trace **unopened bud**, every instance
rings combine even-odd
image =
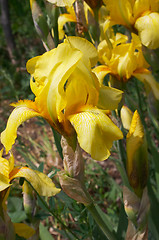
[[[30,218],[31,216],[32,218],[33,214],[35,207],[35,199],[33,195],[33,191],[30,185],[25,181],[24,180],[23,189],[23,201],[24,209],[26,213]]]
[[[137,111],[135,111],[135,112],[132,119],[131,125],[129,131],[127,135],[126,145],[127,157],[127,173],[130,185],[131,185],[137,195],[137,196],[141,198],[143,190],[145,187],[147,183],[148,175],[148,163],[147,144],[146,139],[144,135],[144,130],[141,122],[140,117]]]
[[[92,201],[89,195],[85,189],[84,184],[82,184],[80,180],[74,178],[68,177],[65,171],[62,171],[58,173],[60,183],[63,190],[68,196],[72,198],[78,202],[82,203],[86,205],[88,205],[92,203]]]
[[[61,140],[61,145],[63,150],[63,154],[64,168],[66,172],[70,177],[78,179],[81,181],[83,181],[84,177],[84,163],[83,158],[81,152],[81,150],[78,143],[77,144],[76,149],[74,152],[73,150],[67,142],[67,141],[63,136]]]

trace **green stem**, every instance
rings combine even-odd
[[[114,49],[113,48],[113,46],[108,36],[107,32],[104,33],[106,41],[110,50]]]
[[[87,206],[86,206],[88,210],[89,210],[92,215],[94,219],[101,229],[105,235],[109,240],[115,240],[117,239],[114,233],[110,231],[106,224],[103,220],[99,213],[98,212],[95,205],[94,204],[93,202],[92,204],[91,204]]]
[[[63,156],[61,144],[61,135],[52,127],[51,126],[53,134],[56,147],[58,151],[61,158],[62,160],[63,158]]]
[[[53,210],[52,211],[48,205],[44,199],[43,201],[43,199],[38,193],[36,190],[29,181],[25,179],[25,180],[33,189],[39,198],[39,199],[48,211],[50,213],[52,213],[50,214],[58,220],[58,221],[63,227],[65,229],[72,234],[75,238],[75,239],[80,240],[70,229],[70,228],[63,223],[59,217],[55,214]],[[70,240],[70,237],[66,231],[66,233],[67,236]]]
[[[59,43],[58,27],[58,23],[59,11],[58,7],[55,6],[53,9],[54,22],[53,26],[54,34],[54,41],[55,47],[57,47]]]

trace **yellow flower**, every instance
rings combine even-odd
[[[110,12],[110,17],[113,24],[121,24],[125,26],[131,30],[132,31],[137,30],[139,35],[141,39],[142,44],[150,48],[154,49],[159,47],[158,35],[159,31],[159,12],[158,14],[159,8],[159,1],[157,0],[121,0],[103,0],[106,5],[106,6]]]
[[[118,40],[114,39],[109,39],[112,43],[112,49],[110,49],[106,41],[106,40],[101,42],[98,47],[99,59],[102,64],[104,63],[106,65],[101,65],[93,69],[93,71],[97,76],[100,80],[101,83],[107,74],[110,74],[116,77],[119,81],[123,81],[125,82],[127,81],[133,76],[145,84],[148,88],[152,89],[154,95],[156,99],[159,99],[159,83],[155,81],[155,79],[151,73],[148,69],[149,65],[148,64],[145,60],[142,51],[142,49],[140,41],[137,35],[133,34],[132,35],[132,39],[131,43],[123,43],[126,39],[121,35]]]
[[[111,147],[114,140],[122,138],[122,132],[119,130],[105,113],[105,110],[112,110],[117,108],[122,96],[122,92],[113,88],[106,87],[100,84],[94,73],[93,74],[90,67],[95,65],[97,61],[97,53],[96,49],[91,43],[84,39],[77,37],[68,37],[63,44],[60,44],[57,48],[45,53],[41,56],[35,57],[28,61],[27,66],[27,70],[32,76],[30,85],[32,90],[36,97],[34,102],[28,100],[20,101],[13,105],[15,108],[9,117],[6,129],[1,133],[1,141],[8,153],[14,143],[17,136],[17,129],[19,125],[27,119],[37,116],[41,116],[47,120],[56,130],[67,138],[67,139],[75,136],[75,130],[80,146],[87,151],[95,160],[104,160],[109,156]],[[101,109],[98,109],[98,104]]]
[[[2,157],[3,152],[3,148],[0,152],[0,166],[1,170],[0,175],[0,192],[1,192],[8,189],[12,184],[11,183],[12,180],[17,177],[23,177],[28,181],[31,183],[31,184],[39,194],[39,195],[46,196],[51,196],[55,195],[60,192],[60,189],[56,188],[54,184],[50,178],[46,175],[38,171],[30,169],[31,168],[25,167],[14,167],[14,158],[11,152],[9,160],[6,159]]]
[[[55,195],[60,192],[60,189],[56,188],[54,184],[50,178],[46,175],[38,171],[33,170],[27,167],[14,167],[14,158],[12,153],[10,153],[10,155],[9,160],[6,159],[2,157],[3,152],[3,148],[0,152],[0,170],[1,168],[0,177],[0,203],[1,201],[0,208],[0,214],[1,220],[8,230],[9,233],[13,236],[14,232],[20,236],[25,237],[26,239],[30,237],[34,234],[35,234],[35,230],[27,225],[23,223],[13,223],[13,225],[10,221],[10,226],[8,227],[8,224],[9,218],[7,214],[7,209],[6,200],[7,200],[12,183],[11,183],[13,179],[19,177],[23,177],[28,181],[29,181],[34,188],[40,195],[49,197]],[[4,236],[6,237],[5,232],[4,230]]]

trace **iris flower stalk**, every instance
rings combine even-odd
[[[7,152],[11,149],[17,136],[17,129],[21,123],[32,117],[39,116],[47,120],[51,126],[67,139],[74,148],[76,147],[76,136],[81,147],[95,159],[101,161],[109,157],[110,153],[110,149],[114,140],[122,139],[122,133],[118,127],[113,123],[107,114],[110,114],[110,110],[116,109],[122,97],[122,91],[101,85],[96,76],[91,70],[91,66],[95,65],[97,61],[97,52],[95,47],[86,40],[78,37],[68,37],[65,41],[56,48],[43,54],[42,56],[38,56],[31,59],[27,62],[27,69],[31,76],[30,86],[32,91],[35,95],[35,101],[25,100],[12,104],[15,108],[9,117],[6,129],[1,133],[1,141]]]

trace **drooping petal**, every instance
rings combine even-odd
[[[121,109],[121,117],[122,123],[124,128],[128,130],[130,129],[131,121],[132,121],[133,113],[127,106],[123,106]]]
[[[31,236],[35,234],[35,230],[31,227],[24,223],[13,223],[16,234],[20,236],[21,237],[25,238],[26,239],[30,238]]]
[[[148,71],[147,72],[147,73],[142,72],[144,73],[142,73],[134,72],[133,75],[134,76],[139,80],[145,84],[146,86],[144,87],[147,87],[148,86],[152,91],[155,97],[155,98],[159,100],[159,84],[155,79],[152,74]]]
[[[27,179],[31,184],[39,194],[39,195],[44,196],[53,196],[60,192],[60,189],[56,188],[55,185],[50,178],[46,175],[38,171],[30,169],[31,168],[24,167],[20,167],[22,168],[14,168],[12,172],[10,174],[10,180],[11,180],[18,177],[23,177]]]
[[[68,22],[76,22],[76,18],[75,15],[73,15],[65,13],[66,14],[61,14],[58,19],[58,26],[59,38],[60,40],[64,38],[65,32],[64,33],[63,26]]]
[[[25,121],[33,117],[37,116],[41,116],[39,112],[36,112],[36,106],[34,103],[34,102],[27,100],[23,101],[19,101],[16,105],[15,103],[16,108],[14,109],[9,117],[6,128],[1,134],[1,141],[5,148],[7,153],[11,150],[12,146],[15,142],[15,140],[17,136],[17,128]]]
[[[99,97],[97,106],[100,108],[110,110],[114,110],[118,108],[118,105],[122,98],[122,94],[123,92],[117,89],[110,87],[104,86],[104,85],[100,87],[99,93]]]
[[[114,140],[120,139],[123,137],[122,133],[118,127],[112,122],[108,116],[104,114],[101,110],[87,106],[84,107],[79,110],[79,113],[69,116],[69,119],[71,123],[74,127],[77,134],[77,137],[80,145],[84,150],[90,154],[93,159],[97,160],[102,161],[109,157],[110,153],[110,149],[112,146]]]
[[[153,12],[149,14],[141,17],[137,19],[137,20],[135,23],[135,27],[138,31],[138,33],[140,37],[142,44],[151,49],[155,49],[159,47],[159,13],[155,12]]]

